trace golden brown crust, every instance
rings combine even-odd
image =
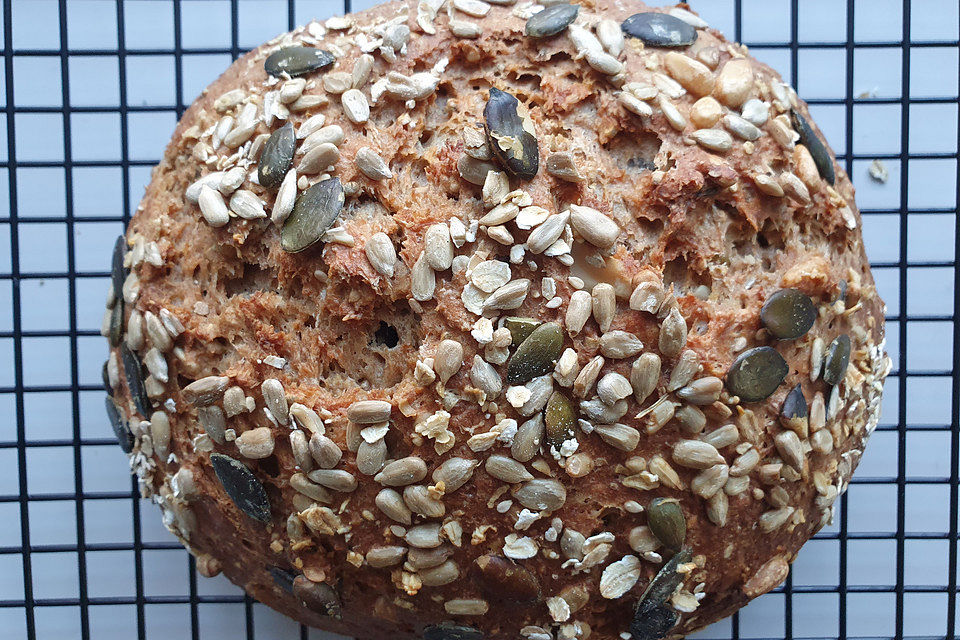
[[[197,557],[204,574],[222,572],[262,602],[308,624],[359,638],[418,638],[426,627],[448,620],[480,630],[487,637],[615,638],[628,631],[635,604],[669,552],[630,543],[654,497],[676,498],[681,505],[693,561],[669,603],[680,612],[680,634],[725,616],[782,581],[801,544],[829,520],[833,501],[845,488],[877,419],[882,381],[890,365],[883,351],[883,310],[865,257],[852,185],[835,161],[836,187],[821,179],[790,128],[791,107],[809,119],[806,107],[773,71],[711,29],[699,29],[695,44],[675,50],[647,46],[629,37],[619,57],[624,72],[610,78],[587,64],[569,32],[539,40],[523,36],[525,5],[493,5],[482,20],[445,7],[434,20],[418,20],[417,2],[392,2],[352,16],[347,29],[309,25],[246,54],[214,82],[183,116],[127,233],[126,342],[142,361],[165,362],[166,384],[149,368],[152,416],[136,412],[116,347],[108,364],[109,386],[136,439],[133,458],[143,491],[161,503],[167,524]],[[602,351],[599,308],[578,332],[570,328],[571,295],[598,283],[611,285],[617,300],[608,331],[628,331],[664,361],[655,391],[639,404],[631,393],[615,420],[641,433],[630,452],[609,444],[589,419],[578,428],[576,452],[542,450],[522,465],[532,477],[558,479],[567,490],[563,507],[535,518],[484,465],[491,455],[510,457],[513,428],[529,419],[510,405],[523,390],[486,398],[471,368],[477,355],[504,378],[507,368],[496,316],[520,316],[558,324],[581,369]],[[332,174],[348,187],[339,236],[297,254],[282,251],[279,228],[266,217],[210,226],[186,194],[188,186],[213,171],[241,166],[248,175],[242,186],[274,210],[276,192],[259,186],[249,141],[235,150],[210,144],[225,115],[242,121],[243,104],[255,104],[258,121],[250,141],[281,126],[262,117],[281,85],[264,73],[264,58],[280,47],[300,43],[337,52],[334,66],[307,75],[303,96],[318,96],[320,103],[288,115],[296,128],[318,113],[345,131]],[[491,86],[510,92],[527,107],[539,141],[540,171],[532,180],[509,182],[550,215],[583,205],[617,224],[616,242],[606,251],[583,241],[589,228],[567,233],[568,257],[526,254],[518,260],[495,230],[458,244],[453,269],[440,269],[426,297],[412,283],[430,225],[477,221],[485,214],[480,188],[459,177],[465,130],[479,126]],[[441,497],[445,515],[413,521],[441,523],[457,579],[443,586],[443,573],[406,564],[378,569],[366,556],[374,547],[405,546],[402,527],[376,506],[383,484],[359,468],[348,407],[361,400],[386,400],[392,407],[385,441],[388,461],[416,455],[426,463],[425,494]],[[674,305],[687,329],[685,349],[696,355],[696,378],[723,377],[743,350],[769,344],[784,357],[790,372],[774,394],[761,402],[741,403],[727,391],[701,409],[706,426],[685,427],[677,417],[656,427],[652,403],[690,406],[667,388],[679,358],[662,344],[664,317]],[[360,90],[371,100],[389,74],[435,73],[437,88],[411,104],[384,93],[372,102],[370,121],[354,125],[320,79],[329,72],[352,72],[363,51],[390,24],[408,25],[410,40],[399,52],[368,47],[376,62]],[[290,428],[312,435],[308,425],[271,405],[265,380],[276,380],[285,400],[313,411],[342,454],[335,468],[356,478],[355,491],[319,490],[325,498],[313,503],[290,484],[298,466]],[[708,501],[691,490],[705,481],[701,471],[678,464],[677,443],[711,434],[724,425],[736,425],[734,442],[720,448],[726,475],[741,454],[759,453],[759,463]],[[468,272],[484,259],[510,261],[510,277],[533,283],[520,307],[494,313],[489,328],[463,302]],[[776,341],[762,325],[759,310],[773,292],[796,287],[816,303],[817,321],[802,338]],[[227,496],[210,463],[211,450],[242,461],[265,488],[272,516],[266,525],[242,513]],[[825,434],[801,433],[799,472],[777,444],[780,405],[797,383],[809,403],[826,408]],[[712,107],[693,93],[708,79],[725,115],[739,115],[745,99],[759,99],[771,109],[756,141],[744,141],[719,123],[705,129],[726,134],[718,143],[695,132]],[[533,602],[497,602],[477,558],[502,555],[507,535],[509,552],[540,586]],[[836,388],[825,384],[811,355],[842,334],[852,339],[850,365]],[[582,3],[576,26],[592,29],[601,18],[620,23],[645,5],[604,0]],[[463,487],[444,496],[430,476],[440,463],[455,456],[479,464]],[[606,598],[605,568],[627,556],[639,557],[637,579],[627,593]],[[643,281],[671,289],[659,315],[629,308],[631,292]],[[377,232],[386,233],[398,256],[391,277],[378,272],[364,248]],[[564,556],[559,528],[586,536],[598,562],[584,567]],[[366,146],[388,163],[392,177],[375,181],[360,173],[354,158]],[[462,363],[445,383],[436,379],[443,339],[462,345]],[[545,170],[551,153],[572,154],[581,182],[563,181]],[[212,376],[227,377],[209,410],[185,386]],[[727,64],[753,74],[744,94],[730,97],[721,86]],[[167,348],[133,330],[149,312],[170,341]],[[341,609],[335,617],[318,611],[317,583],[331,586]],[[600,376],[617,372],[630,381],[636,355],[606,359]],[[566,614],[556,598],[580,587],[589,595],[581,609]],[[576,401],[601,402],[592,383],[580,399],[558,372],[553,387]],[[450,20],[469,20],[483,28],[478,38],[457,37]],[[272,566],[304,577],[291,593],[267,570]],[[707,72],[677,89],[691,58]],[[529,232],[512,221],[503,226],[520,246]],[[647,106],[650,116],[631,112],[621,91]],[[265,458],[256,452],[264,433],[273,441]],[[533,557],[524,557],[525,536],[536,544]],[[167,421],[171,439],[165,451],[161,441]],[[225,109],[231,90],[243,100]],[[212,436],[222,418],[227,437]],[[485,601],[497,615],[479,615]],[[687,122],[680,132],[673,109]]]

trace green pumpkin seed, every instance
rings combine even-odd
[[[545,409],[544,418],[546,439],[549,444],[559,450],[564,442],[575,438],[576,411],[572,402],[561,392],[555,390],[549,398]]]
[[[297,598],[301,605],[313,612],[340,619],[341,615],[341,606],[339,598],[336,592],[329,584],[314,582],[299,574],[292,582],[292,593]]]
[[[304,250],[315,244],[334,223],[342,210],[345,199],[344,191],[339,178],[331,178],[317,183],[306,190],[296,200],[293,210],[284,223],[281,232],[281,246],[285,252],[296,253]]]
[[[787,395],[781,407],[779,418],[782,425],[786,428],[796,432],[800,437],[806,437],[808,430],[808,408],[807,403],[803,394],[802,387],[798,384]]]
[[[661,47],[683,47],[691,45],[697,40],[698,34],[694,27],[675,17],[664,13],[648,12],[635,14],[627,18],[620,26],[626,35],[639,39],[647,45]]]
[[[146,392],[143,381],[143,376],[141,364],[136,355],[124,342],[120,346],[121,356],[125,377],[129,390],[132,399],[138,412],[145,418],[150,415],[151,404]]]
[[[806,334],[813,325],[817,317],[817,312],[814,304],[808,296],[796,289],[782,289],[771,295],[762,308],[760,314],[761,321],[769,332],[778,339],[796,339]]]
[[[258,179],[261,186],[268,189],[278,188],[286,175],[292,163],[295,151],[296,137],[292,123],[288,123],[271,134],[263,147],[258,166]]]
[[[539,149],[532,122],[528,115],[521,118],[518,101],[513,95],[492,87],[489,93],[489,99],[484,109],[485,129],[489,144],[495,155],[509,173],[523,180],[530,180],[537,174],[539,167]]]
[[[540,326],[541,322],[532,318],[516,317],[508,317],[504,319],[503,326],[507,328],[511,334],[511,344],[518,345],[522,344],[537,327]]]
[[[276,567],[268,567],[267,569],[274,581],[280,588],[289,593],[293,594],[293,585],[294,581],[297,576],[293,571]]]
[[[673,594],[677,586],[683,581],[684,575],[678,572],[679,565],[689,563],[693,557],[689,549],[681,549],[667,562],[663,566],[647,587],[640,599],[640,603],[662,604]]]
[[[311,47],[293,46],[280,49],[266,58],[264,65],[265,70],[270,76],[281,77],[284,72],[290,76],[298,76],[331,65],[335,62],[335,57],[329,52]]]
[[[451,623],[442,623],[437,625],[433,625],[425,628],[423,632],[423,640],[484,640],[484,636],[482,632],[469,626],[459,625]]]
[[[124,236],[120,235],[117,239],[113,250],[111,276],[113,288],[113,293],[116,299],[121,299],[123,294],[123,285],[128,273],[124,266],[124,258],[127,247],[126,241]]]
[[[133,450],[134,439],[125,420],[121,416],[113,400],[109,396],[105,400],[106,410],[111,426],[121,448],[124,452],[129,454]]]
[[[798,110],[792,109],[791,114],[792,123],[800,138],[799,141],[808,149],[821,177],[832,185],[835,184],[836,177],[833,163],[826,146],[820,138],[814,131],[805,117]]]
[[[686,534],[686,522],[679,503],[675,499],[657,498],[652,501],[648,507],[647,512],[648,525],[651,531],[662,544],[675,551],[680,549],[684,542]]]
[[[103,363],[101,374],[103,383],[105,391],[108,395],[112,397],[113,393],[112,387],[110,383],[109,374],[109,359]]]
[[[527,21],[525,28],[526,36],[537,38],[552,36],[561,32],[575,20],[578,14],[579,6],[561,3],[549,6],[530,17]]]
[[[557,324],[549,322],[543,324],[531,331],[527,338],[519,345],[508,363],[507,372],[507,382],[512,385],[523,384],[535,378],[552,372],[563,348],[563,332]]]
[[[238,508],[250,517],[265,524],[270,522],[271,516],[269,499],[263,486],[253,473],[242,463],[228,456],[217,453],[212,453],[210,459],[213,469],[225,491]]]
[[[661,640],[666,637],[679,621],[679,614],[672,608],[665,605],[648,602],[641,602],[637,607],[630,625],[630,640]]]
[[[765,399],[775,392],[786,376],[789,369],[782,356],[775,350],[767,345],[750,349],[740,354],[733,363],[727,373],[726,384],[730,392],[746,402],[755,402]]]
[[[119,297],[116,301],[111,313],[108,335],[109,344],[114,347],[118,347],[123,336],[124,322],[123,299]]]
[[[842,334],[834,339],[827,348],[824,358],[823,379],[827,384],[834,385],[839,384],[845,375],[850,360],[851,344],[849,336]]]

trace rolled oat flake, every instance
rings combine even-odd
[[[329,52],[311,47],[299,46],[293,46],[281,49],[268,56],[264,63],[264,69],[270,76],[281,77],[284,72],[290,76],[297,76],[332,65],[335,61],[335,57]]]
[[[626,35],[639,39],[647,45],[661,47],[684,47],[693,44],[697,39],[698,35],[694,27],[676,17],[663,13],[648,12],[635,14],[629,17],[620,25]]]
[[[750,349],[740,354],[733,363],[727,373],[726,384],[729,390],[743,401],[748,402],[755,402],[765,399],[775,392],[786,376],[789,369],[783,357],[770,346],[762,346]]]
[[[228,456],[217,453],[211,453],[210,460],[216,475],[227,494],[238,508],[251,518],[265,524],[270,522],[271,515],[269,499],[261,483],[251,471],[242,463]]]
[[[797,289],[782,289],[771,295],[761,309],[760,318],[766,329],[777,338],[782,340],[799,338],[807,333],[813,325],[817,316],[815,305],[809,297]]]
[[[315,244],[334,223],[342,210],[346,198],[339,178],[331,178],[317,183],[306,190],[296,200],[293,210],[284,223],[281,232],[281,246],[287,253],[296,253],[304,250]]]
[[[509,173],[523,180],[530,180],[537,174],[539,167],[539,148],[533,124],[528,114],[521,114],[522,109],[519,102],[512,94],[491,87],[488,101],[484,109],[485,129],[489,144],[494,154]]]

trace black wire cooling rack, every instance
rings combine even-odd
[[[109,246],[133,211],[174,122],[198,90],[248,47],[294,25],[352,9],[346,0],[150,0],[2,0],[4,76],[0,158],[0,632],[3,638],[281,638],[329,637],[291,624],[227,585],[209,589],[180,545],[156,532],[160,513],[139,499],[135,481],[126,479],[123,458],[103,418],[99,371],[104,349],[97,315],[108,281]],[[883,418],[835,521],[806,546],[785,585],[698,638],[955,638],[957,615],[958,460],[960,452],[960,309],[956,213],[958,206],[958,11],[954,0],[702,0],[691,2],[709,20],[794,81],[859,189],[865,234],[879,286],[888,303],[889,350],[896,364],[887,384]],[[867,178],[867,166],[876,159],[890,167],[890,180],[883,186]],[[166,577],[172,588],[156,589],[158,565],[186,568]],[[274,30],[247,42],[244,29],[262,22]],[[113,561],[130,574],[121,580],[102,569]],[[871,78],[883,80],[877,92],[867,85]]]

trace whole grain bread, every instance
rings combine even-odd
[[[776,73],[681,6],[653,10],[636,1],[584,0],[579,6],[464,0],[406,0],[299,28],[242,56],[186,111],[116,252],[104,331],[113,345],[104,370],[109,413],[145,495],[154,499],[204,575],[224,574],[260,601],[304,623],[360,639],[649,639],[684,634],[719,619],[782,582],[802,543],[828,522],[878,420],[882,382],[890,367],[883,345],[883,310],[865,256],[853,188],[795,93]]]

